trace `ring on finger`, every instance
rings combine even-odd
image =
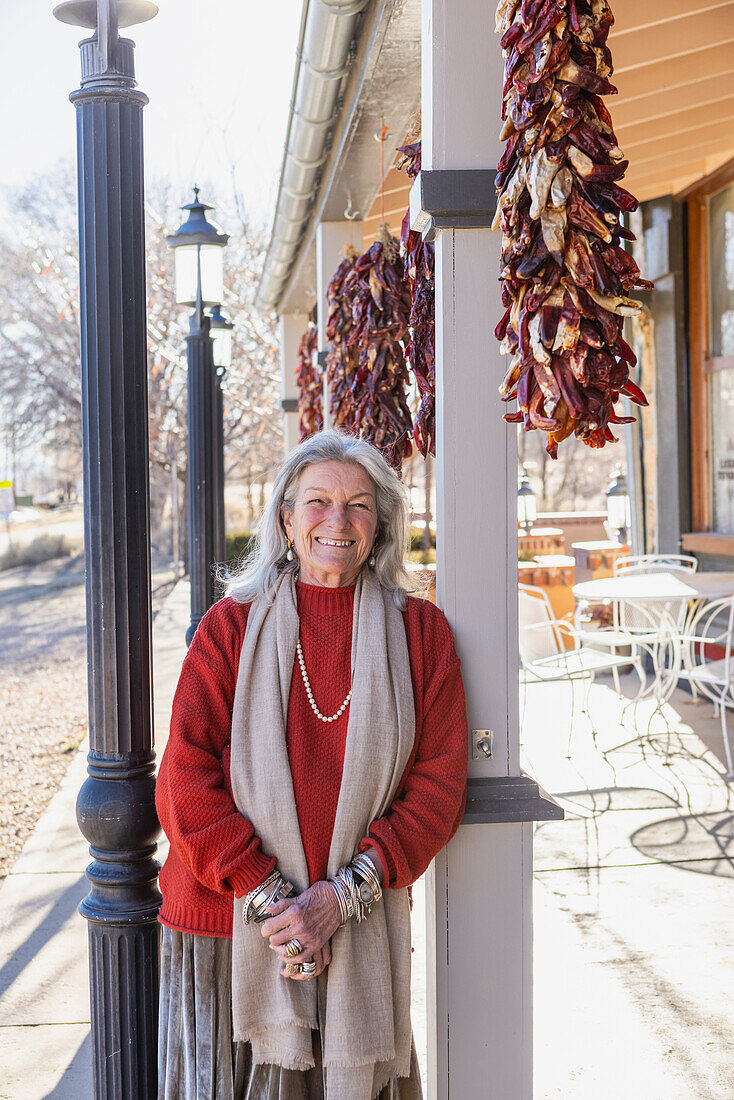
[[[303,973],[303,968],[305,964],[301,963],[287,962],[284,968],[284,972],[289,975],[294,975],[298,974]]]
[[[314,960],[311,960],[301,963],[301,973],[307,977],[311,977],[315,975],[318,966]]]
[[[294,957],[303,952],[303,946],[298,938],[292,937],[285,945],[286,955],[290,958]]]

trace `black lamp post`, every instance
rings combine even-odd
[[[232,339],[234,324],[223,316],[219,306],[214,306],[210,313],[210,330],[213,343],[213,356],[217,380],[215,422],[214,426],[216,483],[217,487],[216,504],[215,547],[217,561],[224,561],[226,557],[226,534],[224,500],[225,475],[224,470],[224,420],[222,384],[232,361]]]
[[[58,20],[95,31],[81,43],[81,87],[70,96],[77,112],[81,362],[90,744],[88,774],[77,799],[77,818],[94,860],[86,870],[91,890],[79,908],[89,923],[90,981],[94,1077],[93,1094],[96,1100],[155,1100],[157,1093],[157,1038],[159,943],[156,843],[159,831],[154,804],[154,760],[151,709],[151,630],[142,110],[148,98],[135,88],[133,42],[119,37],[117,28],[144,22],[158,13],[156,5],[146,0],[68,0],[53,9]]]
[[[188,490],[189,558],[191,585],[191,620],[185,639],[190,644],[199,622],[215,599],[213,565],[221,556],[221,536],[217,545],[219,522],[217,475],[217,432],[214,428],[218,405],[218,387],[210,329],[211,321],[204,308],[219,306],[223,296],[223,250],[229,238],[218,226],[207,220],[206,211],[214,208],[198,200],[199,189],[195,186],[193,202],[181,208],[189,212],[188,218],[167,240],[175,255],[176,302],[193,307],[187,340],[188,390]]]

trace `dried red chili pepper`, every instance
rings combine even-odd
[[[620,213],[636,209],[636,199],[618,183],[627,167],[600,94],[613,94],[611,55],[606,43],[613,18],[607,0],[500,0],[495,19],[505,58],[502,117],[505,146],[497,171],[498,206],[494,225],[503,229],[501,268],[503,315],[495,333],[512,360],[499,390],[505,402],[517,398],[519,413],[506,413],[508,422],[523,421],[526,430],[541,429],[548,433],[547,451],[555,458],[558,444],[572,433],[594,448],[614,439],[608,424],[625,422],[613,408],[621,393],[643,406],[648,401],[628,375],[636,358],[622,337],[623,317],[639,312],[641,305],[626,296],[635,287],[649,288],[632,257],[619,243],[635,236],[620,223]]]
[[[410,229],[409,211],[405,212],[401,229],[401,248],[411,299],[409,322],[409,336],[406,348],[407,357],[419,390],[420,402],[413,426],[413,438],[422,456],[435,455],[435,287],[434,282],[435,252],[433,243],[423,241],[421,234]],[[404,169],[411,180],[415,179],[421,169],[421,141],[416,141],[397,149],[402,155],[395,164],[398,169]]]
[[[315,305],[309,316],[308,326],[299,343],[296,375],[299,394],[298,402],[300,435],[300,443],[323,428],[323,388],[321,375],[314,364],[314,359],[318,343],[318,333],[316,321],[316,308]]]
[[[329,342],[329,350],[327,356],[327,375],[329,390],[329,403],[332,423],[334,427],[349,433],[353,432],[355,424],[355,408],[352,393],[358,366],[358,349],[350,344],[353,328],[351,299],[345,292],[345,282],[359,255],[352,246],[347,246],[344,258],[339,265],[327,289],[326,295],[330,310],[326,328],[326,335]]]
[[[406,395],[408,376],[402,342],[407,336],[410,307],[410,297],[398,242],[383,224],[377,241],[354,261],[343,282],[343,293],[352,304],[352,330],[347,341],[358,353],[357,368],[350,391],[354,414],[352,430],[378,447],[388,462],[399,472],[403,461],[411,452],[410,436],[413,425]]]

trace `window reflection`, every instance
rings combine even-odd
[[[710,341],[709,356],[715,360],[734,356],[734,186],[730,186],[710,199],[709,245],[710,261]],[[709,378],[709,400],[711,436],[711,489],[713,529],[719,533],[734,535],[734,367],[727,364],[725,369],[714,369]],[[720,362],[715,365],[720,368],[725,365]]]

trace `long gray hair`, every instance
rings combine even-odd
[[[378,524],[374,571],[381,584],[392,593],[395,604],[401,610],[405,609],[408,593],[416,588],[404,563],[409,543],[409,501],[405,488],[377,449],[366,441],[328,429],[312,436],[287,455],[277,475],[271,499],[258,522],[253,545],[240,567],[224,577],[229,595],[239,602],[250,602],[257,598],[273,599],[277,577],[286,572],[298,572],[299,562],[287,560],[288,545],[281,515],[282,505],[292,509],[298,480],[302,472],[312,464],[331,460],[350,463],[360,467],[367,473],[375,490]]]

